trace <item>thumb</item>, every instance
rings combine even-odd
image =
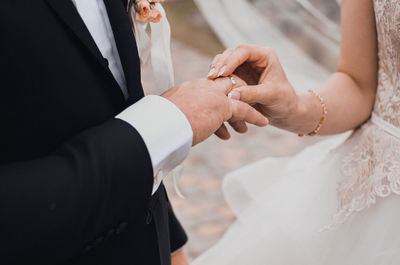
[[[270,95],[270,89],[264,84],[260,84],[262,85],[248,86],[244,86],[236,88],[230,92],[228,96],[233,99],[240,100],[246,103],[251,104],[256,103],[265,104],[266,101]]]

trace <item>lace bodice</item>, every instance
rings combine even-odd
[[[389,133],[370,121],[361,128],[361,136],[357,145],[344,160],[342,168],[343,179],[338,186],[338,197],[340,204],[339,210],[334,219],[334,223],[343,223],[352,213],[361,211],[374,205],[378,199],[394,194],[400,195],[400,138]],[[373,0],[375,12],[377,29],[379,66],[377,95],[373,113],[382,120],[392,126],[400,128],[400,0]]]
[[[379,60],[379,81],[376,101],[374,113],[395,126],[400,127],[400,0],[375,0],[375,9],[378,38]]]

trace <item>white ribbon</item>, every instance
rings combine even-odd
[[[157,3],[155,8],[157,8],[161,13],[162,17],[159,23],[144,23],[135,20],[135,9],[132,14],[135,30],[135,35],[139,52],[139,55],[142,65],[146,64],[150,56],[157,90],[158,93],[161,94],[174,86],[174,71],[172,62],[171,49],[170,45],[171,41],[171,32],[169,23],[164,9],[161,4]],[[148,35],[147,30],[149,24],[150,24],[151,36]]]
[[[374,112],[371,117],[371,120],[374,124],[387,133],[390,134],[395,137],[400,139],[400,128],[395,126],[388,122],[377,116]]]
[[[131,14],[134,25],[136,39],[141,65],[145,65],[151,56],[152,68],[158,94],[161,94],[174,86],[174,71],[171,53],[171,31],[169,22],[167,18],[166,13],[161,4],[157,3],[156,7],[161,13],[162,17],[159,23],[146,23],[140,22],[135,20],[136,14],[134,8]],[[170,174],[173,178],[175,191],[179,197],[184,198],[184,197],[180,190],[178,183],[183,174],[183,163],[173,170]],[[150,24],[151,36],[148,35],[147,30],[149,24]]]

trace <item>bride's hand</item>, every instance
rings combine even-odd
[[[237,132],[243,134],[247,132],[248,128],[244,118],[246,115],[246,113],[240,111],[240,115],[233,116],[230,120],[228,120],[229,125]],[[215,132],[215,135],[224,140],[228,140],[230,138],[230,134],[225,124],[221,124],[223,125]],[[229,79],[232,78],[235,82],[236,83],[235,87],[242,87],[247,85],[247,83],[241,78],[234,74],[233,74],[229,76]],[[218,79],[227,79],[228,77],[221,77],[214,80],[218,82],[219,84],[221,80]],[[231,99],[231,100],[235,101],[238,99],[232,98]],[[227,81],[224,80],[222,81],[227,82],[232,82],[231,80]]]
[[[236,88],[230,96],[253,105],[263,114],[269,119],[271,124],[277,127],[291,131],[298,132],[299,122],[295,119],[300,113],[302,109],[299,98],[292,86],[288,80],[277,55],[272,49],[249,45],[242,45],[235,49],[229,49],[222,54],[216,56],[211,66],[209,78],[213,79],[219,76],[227,76],[234,74],[243,79],[249,85]]]

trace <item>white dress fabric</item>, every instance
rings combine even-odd
[[[193,265],[268,265],[400,265],[400,259],[400,10],[400,0],[374,0],[378,37],[379,59],[379,81],[375,107],[371,120],[354,132],[331,137],[308,148],[293,158],[268,158],[238,170],[228,175],[224,183],[224,191],[227,201],[237,216],[237,220],[216,245],[194,261]]]

